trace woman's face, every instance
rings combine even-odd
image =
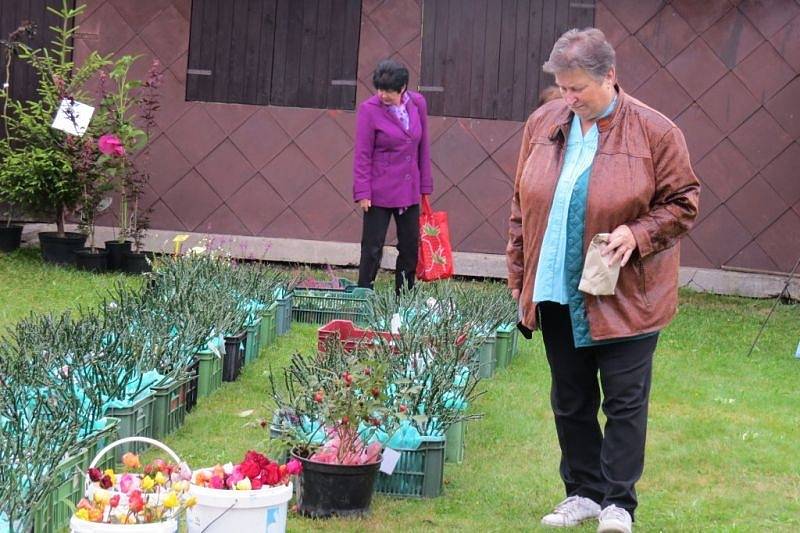
[[[380,99],[384,104],[389,105],[398,105],[401,103],[403,90],[399,91],[377,89],[377,93]]]
[[[596,121],[607,108],[613,98],[615,78],[615,68],[611,69],[602,80],[598,80],[588,74],[585,70],[578,68],[555,73],[555,81],[560,90],[562,96],[569,108],[583,120]]]

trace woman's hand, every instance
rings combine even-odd
[[[359,199],[359,204],[363,211],[367,212],[371,206],[371,200],[369,199],[361,199],[360,201]]]
[[[624,268],[637,246],[637,244],[633,234],[629,227],[625,225],[618,226],[610,235],[608,243],[603,250],[602,255],[607,258],[610,256],[609,264],[613,265],[619,262],[620,266]]]

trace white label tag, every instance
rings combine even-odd
[[[401,453],[394,450],[390,448],[385,448],[382,455],[382,461],[380,467],[380,471],[389,475],[393,473],[397,463],[401,457]]]
[[[64,131],[69,134],[77,136],[83,136],[89,124],[94,112],[94,108],[85,104],[67,99],[63,99],[52,124],[53,128]]]

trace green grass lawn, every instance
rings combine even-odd
[[[656,353],[645,473],[638,487],[640,498],[636,531],[800,531],[800,361],[793,358],[800,335],[800,305],[779,305],[752,357],[745,355],[772,302],[685,292],[681,296],[680,314],[663,333]],[[434,500],[402,500],[376,496],[369,519],[316,521],[290,516],[289,531],[537,531],[540,517],[564,496],[557,471],[559,454],[549,402],[549,373],[539,336],[521,344],[521,354],[508,369],[483,383],[486,393],[473,410],[486,414],[482,420],[469,424],[463,465],[445,465],[445,495]],[[267,373],[282,368],[292,351],[310,351],[316,348],[316,326],[295,324],[289,334],[263,350],[259,359],[246,368],[238,382],[228,384],[200,402],[183,427],[165,441],[194,467],[239,460],[245,450],[262,446],[267,434],[259,428],[245,426],[255,418],[268,415]],[[98,290],[113,283],[114,276],[94,276],[63,269],[43,267],[34,252],[26,251],[0,258],[0,327],[11,323],[33,310],[42,311],[91,304]],[[238,414],[251,408],[256,412],[245,419]],[[588,524],[578,531],[595,531]]]

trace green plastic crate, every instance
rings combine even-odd
[[[271,345],[276,339],[276,315],[278,307],[277,302],[272,302],[267,308],[262,311],[260,329],[260,335],[262,347]]]
[[[293,297],[292,293],[288,293],[277,299],[278,306],[276,318],[276,329],[277,335],[281,336],[289,332],[291,328],[292,316]]]
[[[512,359],[516,357],[519,353],[519,344],[520,334],[519,330],[515,327],[512,332],[511,337],[512,342],[511,357]]]
[[[188,380],[173,380],[163,385],[151,388],[154,399],[153,406],[153,416],[152,433],[154,439],[161,439],[174,432],[183,424],[186,413],[186,392]]]
[[[248,364],[257,358],[260,351],[260,336],[262,318],[257,318],[253,323],[246,326],[246,331],[247,335],[245,343],[245,364]]]
[[[446,444],[445,437],[422,437],[422,442],[416,450],[404,449],[399,449],[401,456],[392,475],[379,472],[375,492],[391,496],[415,498],[431,498],[440,496],[443,488],[443,474]]]
[[[294,289],[293,299],[292,319],[298,322],[321,324],[325,324],[333,320],[349,320],[357,324],[364,324],[367,319],[367,309],[368,299],[372,291],[366,288],[350,287],[343,290]]]
[[[222,385],[222,358],[215,353],[209,350],[202,350],[197,352],[195,356],[198,361],[198,399],[208,396]]]
[[[149,390],[139,400],[129,407],[121,408],[109,408],[105,415],[119,419],[118,431],[120,439],[133,436],[153,437],[153,417],[155,397]],[[149,447],[146,443],[134,442],[120,445],[115,447],[115,460],[121,463],[121,458],[126,452],[141,453]]]
[[[496,342],[495,346],[496,360],[496,369],[503,369],[510,363],[512,355],[513,345],[512,336],[516,327],[512,324],[498,327],[496,334]]]
[[[57,479],[57,484],[55,489],[44,497],[34,510],[34,522],[33,533],[59,533],[69,529],[69,522],[73,512],[68,502],[76,506],[84,494],[84,483],[86,471],[88,450],[83,447],[70,457],[65,459],[57,466],[54,474]]]
[[[467,422],[463,420],[450,425],[445,434],[446,441],[445,454],[445,463],[451,463],[462,464],[465,453],[465,435]]]
[[[480,378],[485,379],[493,377],[496,363],[495,352],[496,339],[495,335],[490,335],[485,338],[483,343],[479,347],[475,355],[479,366],[479,370],[478,374]]]
[[[105,446],[118,439],[120,419],[108,416],[105,419],[105,424],[104,428],[90,435],[81,443],[87,450],[86,462],[83,469],[88,471],[89,465],[94,458]],[[97,463],[97,468],[103,470],[115,468],[116,464],[113,454],[108,453]]]

